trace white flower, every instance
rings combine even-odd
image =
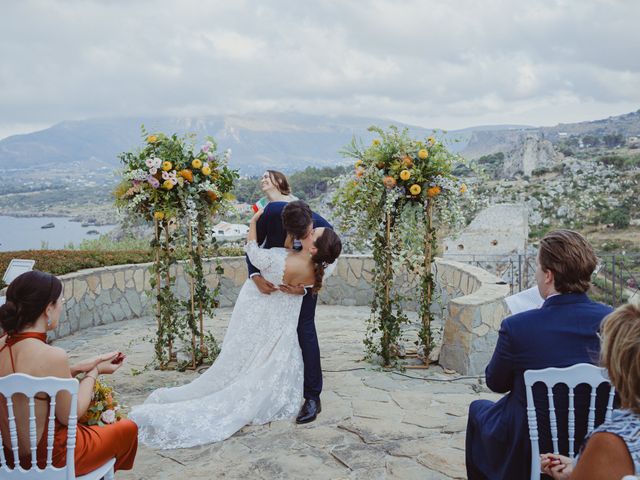
[[[110,409],[109,409],[107,410],[106,410],[102,413],[100,418],[103,423],[108,424],[112,424],[116,422],[116,414],[114,410]]]

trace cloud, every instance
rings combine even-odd
[[[629,0],[585,0],[579,4],[565,0],[532,0],[525,3],[500,0],[442,2],[419,0],[331,0],[316,2],[286,0],[221,2],[150,0],[136,1],[25,0],[4,4],[0,27],[0,134],[14,133],[27,126],[95,116],[230,113],[242,113],[296,110],[307,113],[367,115],[413,121],[427,127],[459,128],[482,123],[548,124],[607,116],[637,109],[640,104],[640,58],[637,54],[640,36],[635,24],[640,15],[640,3]]]

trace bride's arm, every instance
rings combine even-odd
[[[249,229],[247,236],[247,242],[257,241],[257,224],[258,220],[263,213],[263,209],[259,209],[250,220]]]

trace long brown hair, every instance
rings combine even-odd
[[[273,170],[267,170],[267,174],[268,173],[272,182],[282,195],[288,195],[292,192],[288,181],[286,176],[281,172]]]
[[[342,247],[341,241],[338,235],[330,228],[325,228],[321,236],[317,238],[314,243],[317,251],[311,258],[314,264],[314,285],[312,291],[313,294],[317,294],[321,288],[325,269],[328,265],[333,263],[340,255]]]

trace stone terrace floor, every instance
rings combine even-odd
[[[318,306],[316,321],[320,341],[324,374],[323,411],[315,422],[301,426],[285,421],[259,426],[246,427],[224,442],[181,450],[152,450],[140,444],[134,471],[116,473],[118,479],[279,479],[461,479],[465,478],[464,450],[467,409],[470,402],[479,398],[496,399],[478,379],[465,379],[456,374],[446,374],[440,366],[433,366],[426,370],[405,370],[405,375],[384,371],[363,360],[363,338],[369,307]],[[73,361],[110,350],[124,350],[128,355],[126,363],[113,377],[105,377],[119,392],[120,401],[129,406],[141,403],[150,391],[161,386],[181,385],[192,379],[197,373],[148,370],[137,376],[131,374],[131,368],[141,369],[152,359],[153,351],[149,340],[154,334],[154,318],[146,318],[97,327],[56,341],[55,345],[66,348]],[[219,340],[223,338],[232,309],[220,309],[207,324]]]

